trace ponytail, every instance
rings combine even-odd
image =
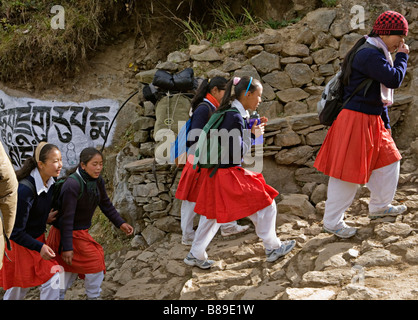
[[[211,92],[212,89],[216,87],[220,90],[225,90],[226,85],[228,81],[224,78],[219,76],[215,77],[209,81],[208,79],[204,79],[200,85],[199,86],[196,93],[191,102],[192,106],[192,113],[193,113],[206,96],[207,94]]]
[[[351,67],[352,61],[356,52],[358,48],[366,42],[367,38],[368,37],[361,37],[356,43],[348,52],[345,57],[342,64],[341,69],[341,74],[340,79],[343,86],[345,86],[349,85],[349,82],[351,74]],[[377,37],[378,35],[373,32],[373,31],[367,36],[370,37]]]
[[[220,105],[220,107],[216,110],[219,111],[229,108],[232,101],[238,98],[238,100],[247,94],[247,92],[253,92],[257,90],[258,86],[261,86],[261,82],[253,77],[245,76],[241,78],[235,77],[228,82],[225,89],[225,93]],[[234,93],[232,96],[232,89],[234,86]]]

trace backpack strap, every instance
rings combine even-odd
[[[200,151],[207,145],[207,139],[210,129],[216,129],[220,126],[224,119],[225,114],[228,112],[232,112],[239,113],[239,112],[235,107],[230,108],[215,112],[203,129],[199,137],[198,144],[196,149],[193,167],[195,170],[198,165],[200,168],[199,162],[200,156],[202,152]],[[219,155],[218,162],[213,169],[209,176],[212,177],[220,166],[220,157]],[[245,124],[242,119],[242,124],[245,129]]]
[[[76,171],[70,175],[69,178],[71,177],[72,178],[78,182],[80,186],[80,190],[77,199],[78,200],[82,197],[84,190],[84,181],[78,172],[79,171]]]
[[[37,194],[35,186],[26,178],[25,178],[21,180],[20,179],[19,183],[28,187],[29,187],[32,192],[35,198],[37,195]]]
[[[367,92],[371,85],[374,80],[370,78],[367,78],[360,83],[349,97],[344,102],[341,108],[342,109],[344,108],[346,104],[350,101],[352,97],[356,94],[363,88],[365,88],[364,95],[365,97],[367,93]],[[359,47],[351,57],[349,62],[350,68],[354,58],[357,53],[362,50],[368,48],[377,50],[383,53],[383,50],[371,44],[366,41],[366,42]]]
[[[360,83],[349,97],[349,98],[346,99],[341,107],[342,110],[345,106],[355,94],[357,94],[361,89],[365,87],[364,96],[365,96],[373,81],[373,79],[369,78],[367,78]]]

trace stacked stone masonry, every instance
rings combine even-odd
[[[219,75],[228,78],[247,75],[260,80],[263,85],[263,100],[258,109],[260,115],[269,118],[264,137],[263,156],[263,173],[267,182],[281,192],[276,202],[283,201],[283,194],[302,194],[313,207],[326,199],[326,187],[328,178],[313,168],[314,159],[329,129],[319,123],[316,106],[326,82],[337,72],[345,54],[360,37],[367,33],[370,27],[363,29],[353,29],[343,7],[331,8],[322,8],[309,13],[298,23],[279,30],[266,29],[252,39],[229,42],[218,48],[205,41],[198,45],[191,45],[186,51],[176,51],[169,54],[166,61],[159,62],[154,69],[140,72],[136,76],[139,82],[140,92],[144,85],[152,82],[155,73],[159,68],[175,73],[189,67],[193,68],[197,77],[210,78]],[[134,242],[144,246],[148,246],[161,239],[169,232],[180,232],[180,203],[174,196],[181,172],[174,178],[175,166],[153,164],[155,142],[152,138],[155,120],[154,105],[140,96],[141,113],[133,122],[134,138],[118,156],[114,185],[118,194],[115,202],[122,214],[135,226],[137,235]],[[418,83],[418,68],[414,68],[418,46],[418,25],[414,21],[410,25],[409,44],[412,50],[407,76],[401,88],[396,90],[394,106],[390,110],[391,122],[395,139],[404,156],[403,167],[409,176],[404,178],[408,181],[417,168],[416,156],[418,152],[416,115],[411,111],[415,102]],[[411,6],[408,10],[410,17],[418,16],[418,10]]]

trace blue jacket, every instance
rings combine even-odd
[[[401,52],[396,54],[393,68],[389,63],[383,53],[377,49],[370,48],[366,48],[359,51],[355,56],[352,63],[352,72],[350,78],[349,85],[344,86],[344,95],[343,102],[347,99],[361,82],[367,78],[370,78],[374,80],[367,92],[367,94],[364,98],[364,88],[354,95],[344,108],[372,115],[381,115],[386,128],[390,128],[390,121],[387,107],[383,106],[380,93],[380,83],[383,83],[386,87],[394,89],[400,86],[406,74],[408,55]]]

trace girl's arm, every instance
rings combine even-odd
[[[118,212],[109,198],[106,191],[104,181],[102,177],[99,177],[98,181],[97,182],[100,194],[100,201],[99,206],[101,210],[110,221],[118,228],[120,228],[122,224],[126,223],[125,222]]]
[[[61,189],[62,203],[61,207],[62,212],[60,214],[61,216],[59,221],[61,234],[62,250],[65,251],[73,251],[73,235],[74,219],[77,205],[78,197],[80,190],[80,186],[79,182],[71,178],[67,178]]]
[[[29,187],[25,185],[19,184],[18,189],[17,209],[16,213],[16,217],[14,227],[10,239],[18,244],[31,250],[34,250],[40,252],[43,245],[43,243],[35,239],[30,235],[26,231],[26,226],[29,216],[30,211],[34,203],[35,197],[32,191]]]
[[[388,88],[396,89],[401,85],[406,73],[408,57],[408,54],[401,52],[397,53],[396,56],[393,67],[390,64],[385,58],[384,54],[374,49],[364,49],[365,53],[364,55],[360,55],[359,59],[365,59],[359,62],[364,66],[363,72],[369,77],[383,84]]]

